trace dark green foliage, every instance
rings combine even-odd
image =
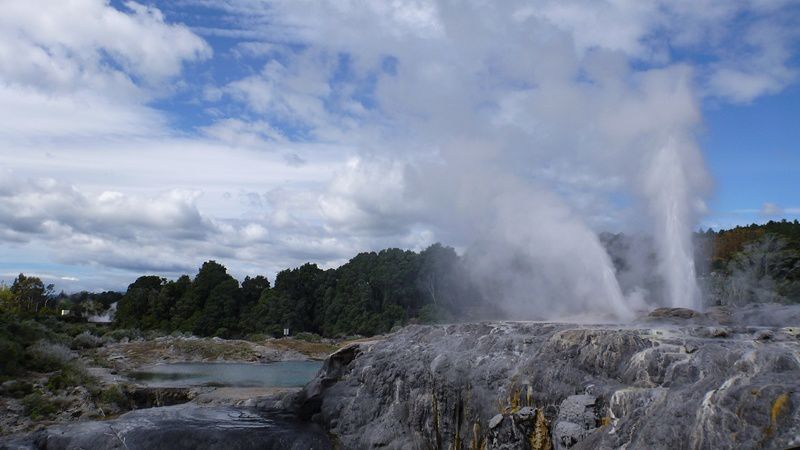
[[[14,380],[3,384],[2,389],[0,389],[0,395],[8,396],[14,398],[22,398],[32,393],[34,389],[33,384],[26,380]]]
[[[75,364],[65,364],[62,369],[49,376],[47,384],[47,388],[54,392],[58,390],[71,388],[76,386],[87,385],[91,380],[88,374],[82,368]]]
[[[60,405],[56,402],[46,397],[37,391],[24,397],[21,402],[25,410],[25,414],[34,420],[51,417],[58,412]]]
[[[105,404],[114,406],[121,409],[125,409],[129,407],[129,401],[122,388],[118,385],[112,385],[102,390],[99,395],[99,400]]]
[[[242,308],[245,309],[250,307],[257,303],[259,300],[263,291],[270,288],[270,284],[266,277],[260,275],[253,278],[247,276],[242,283],[241,288],[241,294]]]
[[[49,317],[22,320],[18,314],[0,312],[0,381],[23,373],[27,370],[32,370],[40,372],[49,372],[60,369],[73,356],[67,345],[73,338],[65,333],[68,329],[65,324]]]
[[[201,316],[195,321],[193,332],[199,335],[226,335],[230,334],[230,330],[238,329],[239,306],[241,296],[238,282],[231,277],[221,281],[209,292],[207,297],[204,302],[204,305]]]
[[[23,357],[23,348],[19,343],[12,340],[7,336],[0,335],[0,380],[20,372],[24,358]]]
[[[227,272],[225,267],[213,261],[205,262],[194,279],[184,276],[175,281],[167,281],[155,276],[141,277],[132,284],[119,302],[115,322],[116,327],[162,330],[168,332],[178,330],[205,336],[237,337],[255,334],[282,336],[285,328],[290,329],[292,334],[307,332],[325,336],[370,335],[385,332],[418,316],[425,306],[433,304],[435,308],[428,308],[427,320],[434,320],[433,310],[437,311],[436,318],[452,317],[458,299],[473,288],[466,284],[460,259],[453,249],[437,244],[420,253],[397,249],[389,249],[378,252],[361,253],[337,269],[323,270],[311,263],[278,272],[273,288],[264,276],[246,277],[240,286]]]
[[[115,316],[115,321],[117,326],[125,328],[137,328],[146,329],[155,327],[155,318],[152,313],[154,305],[158,304],[158,300],[162,287],[167,282],[163,278],[155,276],[142,276],[129,286],[124,296],[120,299]]]
[[[37,277],[28,277],[20,273],[11,286],[10,291],[15,300],[14,306],[16,311],[22,313],[37,313],[41,310],[49,307],[53,307],[52,296],[54,287],[52,284],[45,286],[41,279]]]

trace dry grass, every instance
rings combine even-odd
[[[260,354],[251,344],[245,341],[232,340],[228,341],[217,341],[209,339],[179,339],[172,339],[149,341],[139,341],[112,345],[108,352],[121,351],[133,364],[145,364],[165,357],[172,360],[198,360],[213,361],[217,360],[236,361],[253,361],[258,359]]]
[[[311,342],[300,340],[283,338],[285,339],[276,339],[265,342],[265,345],[281,350],[292,350],[310,357],[324,357],[338,350],[342,346],[334,344],[322,342]]]

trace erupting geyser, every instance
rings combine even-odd
[[[659,259],[659,271],[665,282],[665,306],[690,308],[698,310],[703,308],[697,283],[692,239],[693,215],[693,196],[692,182],[681,146],[672,136],[665,145],[658,149],[644,174],[647,180],[644,191],[649,198],[650,211],[655,223],[654,233]],[[689,143],[685,143],[687,149],[693,150]]]

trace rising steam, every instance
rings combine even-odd
[[[394,217],[406,214],[438,240],[460,247],[489,304],[490,314],[521,319],[551,319],[581,316],[589,320],[625,320],[652,306],[700,307],[692,250],[692,231],[698,217],[707,177],[694,136],[701,123],[693,67],[671,60],[650,42],[644,28],[625,28],[629,10],[605,26],[592,26],[561,8],[562,2],[516,5],[478,2],[434,3],[425,20],[429,32],[403,34],[403,40],[383,39],[381,53],[396,56],[393,75],[382,78],[376,91],[381,113],[403,127],[405,133],[392,133],[373,171],[365,169],[371,163],[367,151],[358,167],[343,176],[364,178],[361,184],[350,179],[336,185],[357,186],[358,207],[344,219],[389,211]],[[601,231],[624,232],[637,237],[633,242],[649,244],[629,252],[639,256],[637,266],[621,274],[598,237]],[[408,164],[402,177],[384,170],[397,155]],[[365,193],[392,192],[374,201]],[[612,35],[617,26],[634,34]]]

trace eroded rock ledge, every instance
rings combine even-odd
[[[651,449],[698,448],[789,448],[800,445],[800,344],[797,329],[770,316],[769,326],[734,323],[649,323],[639,326],[586,326],[546,323],[506,322],[409,327],[381,341],[359,343],[332,354],[315,381],[309,384],[296,402],[303,414],[326,428],[343,448],[448,449],[646,448]],[[793,320],[799,310],[792,309],[782,316]]]

